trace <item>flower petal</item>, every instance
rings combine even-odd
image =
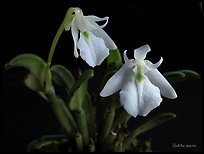
[[[133,61],[135,60],[131,59],[129,60],[126,53],[128,51],[126,50],[125,49],[123,56],[125,63],[125,65],[129,68],[133,68],[135,64],[134,63]]]
[[[145,75],[144,74],[142,82],[137,82],[138,95],[139,101],[138,100],[139,104],[138,103],[139,110],[138,115],[145,116],[152,110],[157,107],[159,106],[162,101],[162,100],[159,88],[153,85]]]
[[[123,106],[127,112],[131,115],[135,117],[138,115],[142,116],[146,116],[149,112],[158,106],[159,106],[162,101],[162,99],[160,95],[160,90],[156,87],[150,83],[150,82],[146,76],[144,76],[144,80],[142,82],[138,83],[135,82],[135,79],[131,79],[122,89],[120,92],[120,101]]]
[[[138,104],[138,92],[136,86],[135,81],[133,78],[132,80],[128,80],[130,81],[126,83],[122,88],[120,92],[120,100],[121,104],[128,113],[129,114],[134,117],[136,117],[138,114],[138,109],[139,111]]]
[[[80,32],[80,37],[77,45],[80,50],[80,55],[84,61],[85,60],[90,66],[95,67],[96,65],[100,65],[105,58],[109,55],[109,50],[105,45],[104,41],[100,38],[97,37],[90,32],[86,32],[84,35],[81,33]]]
[[[106,17],[102,18],[95,16],[91,15],[89,16],[85,16],[86,20],[90,20],[88,21],[96,23],[94,22],[96,21],[106,21],[105,24],[99,26],[102,28],[103,28],[107,25],[109,17]],[[98,24],[97,23],[97,25],[98,25]]]
[[[151,50],[149,45],[144,45],[134,50],[134,58],[137,60],[144,60],[146,56],[147,53]]]
[[[120,90],[129,78],[129,76],[131,72],[131,70],[126,66],[128,65],[123,65],[108,81],[104,87],[100,94],[100,96],[105,97],[109,96]]]
[[[96,36],[103,39],[107,48],[110,50],[114,50],[118,48],[117,47],[113,41],[109,36],[103,29],[99,27],[98,29],[93,29],[91,32]]]
[[[158,87],[160,89],[161,93],[163,96],[168,98],[173,99],[177,97],[177,95],[175,91],[168,81],[165,78],[157,69],[153,69],[155,70],[148,71],[146,74],[149,79],[151,83]]]
[[[163,61],[163,60],[162,56],[158,62],[154,64],[152,63],[148,60],[144,60],[145,62],[145,66],[148,70],[152,71],[151,70],[155,69],[160,66]]]
[[[85,15],[84,17],[82,13],[77,13],[79,14],[75,14],[75,22],[78,29],[82,32],[89,31],[100,28],[100,26],[99,26],[94,22],[90,22],[86,17]]]
[[[71,31],[74,42],[74,55],[77,59],[79,55],[78,54],[77,48],[78,36],[78,30],[75,24],[75,18],[73,18],[73,20],[71,24]]]

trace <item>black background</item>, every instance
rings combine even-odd
[[[25,151],[28,142],[43,135],[50,134],[56,134],[60,132],[58,124],[54,116],[47,103],[40,99],[38,95],[26,88],[23,84],[22,79],[26,70],[19,69],[4,71],[2,66],[16,55],[23,53],[34,53],[46,60],[52,40],[63,19],[66,12],[69,7],[80,7],[83,11],[85,15],[95,15],[100,17],[109,16],[109,22],[105,29],[115,42],[121,52],[128,49],[128,56],[131,57],[134,49],[139,47],[145,44],[149,44],[152,50],[146,58],[153,62],[157,62],[161,56],[165,59],[159,69],[162,72],[181,69],[191,69],[201,73],[203,72],[202,55],[203,50],[201,41],[202,33],[202,25],[201,20],[203,16],[200,8],[199,1],[179,2],[171,2],[123,1],[117,2],[103,1],[55,0],[46,2],[35,0],[27,1],[11,1],[1,4],[1,43],[0,50],[1,54],[0,58],[1,66],[1,128],[2,151]],[[202,109],[201,80],[194,80],[176,84],[173,84],[178,95],[177,100],[164,100],[160,107],[152,111],[149,116],[162,112],[173,112],[177,114],[177,118],[140,137],[145,139],[152,138],[154,149],[161,151],[202,151]],[[88,67],[86,63],[80,59],[75,59],[73,55],[73,41],[70,32],[64,32],[61,37],[58,44],[53,61],[53,65],[59,63],[74,71],[79,67]],[[196,148],[174,148],[173,143],[187,145],[196,145]],[[131,121],[131,125],[136,125],[139,120],[144,119],[140,117]],[[100,71],[100,67],[94,68]],[[94,79],[92,82],[98,81]]]

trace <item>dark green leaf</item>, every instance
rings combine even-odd
[[[83,82],[93,77],[94,75],[94,73],[92,69],[89,69],[85,70],[85,71],[75,83],[71,89],[71,93],[73,94],[76,90],[77,89],[78,89]]]
[[[42,84],[41,85],[39,81],[33,74],[29,73],[31,74],[28,74],[24,80],[25,85],[29,88],[34,91],[41,91],[43,89]]]
[[[172,72],[167,72],[163,74],[169,81],[180,79],[185,78],[185,74],[181,72],[177,71],[170,71]]]
[[[200,77],[200,76],[197,72],[190,70],[179,70],[175,71],[167,72],[163,74],[167,79],[169,81],[174,83],[178,82],[187,81],[185,80],[199,79]]]
[[[161,114],[160,114],[154,117],[143,124],[138,126],[125,138],[124,143],[124,147],[128,146],[134,138],[141,134],[146,132],[160,125],[165,122],[175,118],[177,116],[173,113],[163,113]]]
[[[122,64],[122,60],[120,52],[117,48],[116,50],[111,50],[109,55],[107,59],[107,61],[108,67],[113,64],[115,64],[115,67],[119,68]]]
[[[75,92],[69,103],[69,106],[71,110],[74,110],[80,112],[82,108],[82,104],[85,98],[87,90],[87,81],[85,81],[85,82],[81,84],[81,85]]]
[[[145,123],[136,128],[133,133],[135,137],[138,136],[138,135],[148,131],[158,126],[163,123],[172,119],[176,117],[177,116],[173,113],[163,113],[161,114],[160,114],[156,116],[149,120]]]
[[[8,69],[16,67],[22,67],[27,68],[30,72],[30,73],[35,75],[36,77],[38,76],[43,72],[41,72],[43,68],[46,68],[46,64],[43,59],[42,60],[39,56],[32,54],[23,54],[19,55],[14,58],[8,63],[5,65],[5,69]]]
[[[40,90],[43,90],[48,91],[51,86],[51,75],[50,70],[46,63],[45,63],[43,59],[36,55],[27,53],[28,54],[23,54],[19,55],[14,58],[8,63],[5,65],[5,69],[10,69],[16,67],[23,67],[29,70],[30,72],[30,74],[25,81],[26,85],[33,90],[39,90],[39,88],[44,88]],[[37,84],[39,85],[36,85]]]
[[[188,79],[199,79],[200,78],[200,74],[192,70],[178,70],[181,72],[185,74],[185,78]]]
[[[72,110],[81,111],[82,107],[82,104],[85,98],[87,93],[87,89],[88,79],[91,79],[89,78],[93,77],[93,70],[89,69],[90,70],[87,70],[81,75],[79,79],[74,85],[71,91],[72,91],[73,94],[70,100],[69,105],[70,109]]]
[[[71,72],[68,69],[61,65],[54,65],[51,67],[52,79],[58,86],[65,87],[71,89],[74,84],[75,81],[73,76]]]

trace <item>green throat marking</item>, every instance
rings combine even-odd
[[[137,71],[136,80],[137,82],[141,82],[143,80],[142,67],[142,66],[138,64],[137,67]]]
[[[88,39],[89,39],[89,33],[85,31],[85,32],[82,33],[85,38]]]

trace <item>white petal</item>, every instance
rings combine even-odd
[[[143,60],[145,61],[145,65],[147,66],[145,66],[148,70],[152,71],[151,70],[155,69],[160,66],[163,61],[163,60],[162,56],[159,61],[157,63],[153,64],[148,60]]]
[[[85,32],[89,34],[88,38],[86,37],[81,33],[80,34],[80,38],[78,42],[78,47],[80,50],[80,55],[84,61],[85,60],[90,66],[95,67],[96,65],[100,65],[103,61],[109,54],[109,50],[105,45],[104,41],[100,38],[97,37],[90,32]]]
[[[123,65],[108,81],[104,87],[100,94],[100,96],[105,97],[109,96],[120,90],[122,87],[126,82],[129,78],[129,76],[131,72],[131,70],[125,65]]]
[[[123,55],[125,63],[126,64],[128,68],[133,68],[134,64],[135,65],[133,61],[135,60],[131,59],[129,60],[126,53],[128,51],[126,50],[125,50]]]
[[[160,95],[160,90],[156,87],[150,83],[150,82],[146,76],[144,76],[144,80],[141,82],[136,84],[135,80],[134,78],[130,80],[126,84],[122,89],[120,92],[120,101],[123,106],[127,112],[131,115],[135,117],[138,115],[142,116],[146,116],[149,112],[158,106],[159,106],[162,101],[162,99]]]
[[[95,30],[96,29],[100,28],[100,26],[94,21],[88,20],[90,19],[86,17],[88,16],[83,16],[83,14],[76,14],[75,16],[75,20],[77,28],[82,32]]]
[[[130,81],[126,83],[120,92],[120,101],[125,110],[132,116],[135,117],[137,116],[139,111],[137,110],[139,110],[138,103],[138,92],[136,86],[135,81],[134,79],[130,79],[132,80],[128,80]]]
[[[151,82],[153,84],[159,88],[161,92],[162,95],[168,98],[169,98],[173,99],[177,97],[177,95],[175,91],[168,81],[165,78],[157,69],[155,69],[151,71],[148,71],[146,74]]]
[[[152,110],[157,107],[159,106],[162,101],[162,100],[159,88],[153,85],[144,74],[143,78],[144,77],[143,81],[138,83],[137,84],[139,103],[138,105],[139,109],[138,115],[145,116]]]
[[[74,18],[71,24],[71,31],[74,42],[74,55],[77,59],[79,55],[78,54],[77,48],[78,36],[78,30],[76,26],[75,25],[75,20]]]
[[[113,41],[103,29],[94,21],[92,20],[99,20],[97,21],[104,19],[102,20],[107,20],[107,17],[101,19],[95,16],[82,16],[80,15],[76,17],[76,24],[79,30],[83,32],[85,31],[89,31],[93,33],[95,36],[103,39],[107,48],[111,49],[109,50],[113,50],[117,49],[117,47]],[[108,23],[106,21],[105,25],[102,25],[102,27],[106,27],[104,26]]]
[[[118,48],[117,47],[113,41],[108,35],[102,28],[105,27],[108,21],[108,17],[101,18],[94,16],[83,16],[83,15],[82,11],[79,11],[79,13],[76,13],[74,19],[75,17],[75,24],[78,29],[82,32],[89,31],[91,32],[96,36],[103,39],[108,49],[109,48],[110,50],[114,50]],[[104,21],[102,20],[106,20],[106,23],[104,25],[100,26],[94,21]]]
[[[147,53],[151,50],[149,46],[150,45],[144,45],[134,50],[134,58],[137,60],[144,60],[146,56]]]
[[[99,26],[102,28],[103,28],[107,25],[109,17],[107,17],[101,18],[96,16],[90,15],[92,16],[85,16],[85,18],[91,22],[100,21],[107,21],[102,25]],[[97,25],[98,25],[98,24],[97,23]]]
[[[100,28],[92,30],[92,33],[96,36],[103,39],[107,48],[111,50],[113,50],[117,49],[117,47],[113,41],[109,36],[103,29],[99,27]]]

